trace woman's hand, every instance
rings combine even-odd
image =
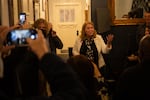
[[[112,40],[113,42],[114,35],[113,34],[109,34],[106,38],[107,38],[107,44],[111,44]]]

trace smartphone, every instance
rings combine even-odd
[[[10,45],[23,46],[27,46],[28,45],[26,41],[26,38],[30,38],[34,40],[35,39],[37,38],[37,31],[33,29],[22,29],[24,30],[20,29],[16,29],[18,30],[13,30],[11,31],[7,34],[6,45]]]
[[[25,23],[26,19],[26,13],[20,13],[19,16],[19,24],[22,25]]]

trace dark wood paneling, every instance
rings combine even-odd
[[[127,66],[125,66],[127,62],[127,59],[126,59],[128,55],[137,50],[136,34],[136,30],[137,26],[131,25],[127,26],[129,25],[122,26],[123,25],[119,26],[115,26],[111,27],[111,30],[115,37],[114,38],[113,42],[113,46],[112,50],[109,55],[109,58],[105,60],[110,62],[107,62],[109,66],[110,69],[109,70],[113,73],[119,74],[119,73],[123,71]]]
[[[96,11],[97,8],[107,8],[107,0],[91,0],[91,19],[94,24],[96,29],[97,29],[97,24]]]

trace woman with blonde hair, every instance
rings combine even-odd
[[[107,43],[106,45],[102,37],[100,36],[102,35],[98,35],[94,27],[94,24],[91,22],[85,22],[82,27],[81,35],[76,39],[73,49],[73,55],[77,55],[81,54],[86,56],[86,57],[94,62],[98,67],[100,70],[104,65],[105,67],[105,62],[103,57],[102,54],[102,53],[106,54],[109,53],[109,52],[112,48],[111,42],[112,42],[114,36],[111,34],[110,34],[106,37],[107,39]]]

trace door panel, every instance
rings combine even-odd
[[[80,31],[83,23],[84,21],[84,10],[81,4],[82,3],[54,3],[53,6],[53,26],[56,31],[57,31],[57,35],[60,37],[63,42],[64,45],[63,50],[68,50],[68,47],[73,47],[75,40],[77,36],[77,30]],[[58,51],[59,54],[60,52],[60,50],[56,50]]]

